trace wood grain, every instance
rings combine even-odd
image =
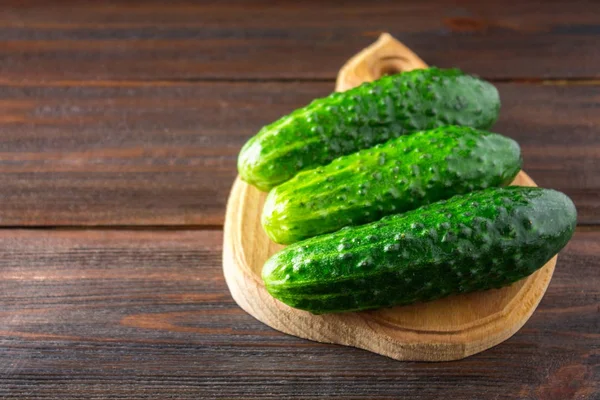
[[[263,125],[333,90],[333,82],[313,83],[301,82],[225,83],[209,82],[187,83],[124,83],[98,82],[85,85],[50,83],[40,85],[0,84],[0,226],[103,225],[222,225],[225,202],[236,173],[236,157],[243,143]],[[525,169],[539,185],[563,191],[573,198],[578,208],[580,224],[600,223],[600,114],[596,111],[600,100],[598,85],[568,86],[498,83],[503,103],[500,120],[493,129],[515,139],[522,145]]]
[[[263,266],[268,259],[282,248],[271,241],[264,232],[260,219],[267,194],[241,181],[238,176],[233,186],[227,205],[224,230],[223,270],[229,290],[240,307],[262,322],[282,332],[319,342],[339,344],[361,348],[402,361],[441,361],[458,360],[488,349],[509,338],[523,326],[537,307],[549,284],[556,264],[556,256],[549,260],[541,269],[530,276],[502,289],[456,296],[425,303],[364,312],[317,315],[290,307],[276,300],[267,292],[261,277]],[[377,41],[348,60],[340,70],[336,82],[336,91],[343,91],[377,79],[389,71],[401,72],[428,67],[418,56],[388,33],[383,33]],[[522,170],[511,184],[522,186],[537,186]]]
[[[265,289],[261,276],[261,271],[267,259],[283,247],[272,242],[264,232],[260,220],[266,195],[237,178],[228,201],[224,231],[223,269],[227,284],[232,296],[241,308],[262,322],[282,332],[319,342],[339,344],[361,348],[398,360],[409,361],[445,361],[461,359],[488,349],[509,338],[523,326],[535,310],[550,283],[556,263],[556,257],[552,258],[536,273],[510,286],[500,289],[454,296],[431,302],[364,312],[316,315],[290,307],[274,299]],[[512,184],[523,186],[536,186],[524,172],[520,172]]]
[[[579,230],[561,255],[551,284],[536,313],[518,333],[495,348],[461,361],[446,363],[401,363],[358,349],[315,343],[278,333],[243,312],[229,296],[221,271],[222,234],[218,231],[170,231],[0,230],[0,395],[10,398],[47,399],[176,398],[180,399],[215,398],[292,398],[389,399],[396,398],[429,399],[443,395],[450,399],[478,399],[592,400],[600,397],[600,277],[599,272],[600,232]]]
[[[348,90],[367,82],[375,81],[385,75],[411,71],[415,69],[419,69],[428,68],[428,65],[416,54],[410,49],[387,32],[381,34],[376,41],[356,54],[344,63],[338,73],[336,79],[335,91],[340,92]]]
[[[0,11],[0,80],[37,82],[52,80],[169,80],[192,79],[334,79],[341,64],[358,50],[371,43],[381,31],[387,31],[413,49],[430,65],[457,66],[489,78],[507,79],[524,78],[599,78],[600,54],[597,50],[600,3],[592,1],[554,1],[541,3],[535,0],[503,2],[469,0],[458,2],[439,0],[424,2],[305,1],[301,2],[245,1],[163,1],[153,0],[102,2],[27,0],[5,0]]]
[[[416,50],[429,64],[460,67],[503,83],[499,85],[504,105],[498,130],[522,142],[526,169],[541,185],[565,190],[577,203],[581,223],[600,223],[599,100],[597,83],[599,59],[597,42],[599,3],[587,1],[517,2],[372,2],[172,1],[144,0],[99,2],[30,0],[5,0],[0,13],[0,226],[107,225],[138,225],[140,230],[0,230],[0,398],[16,399],[264,398],[417,399],[477,399],[594,400],[600,397],[599,231],[580,229],[562,254],[553,281],[536,313],[515,336],[491,350],[462,361],[440,364],[397,362],[356,349],[314,343],[277,333],[244,313],[229,296],[221,271],[222,233],[215,227],[222,224],[226,196],[235,175],[235,158],[242,143],[262,125],[331,90],[339,64],[387,30]],[[148,225],[214,225],[211,231],[150,231]],[[546,79],[567,79],[565,87],[533,85]]]

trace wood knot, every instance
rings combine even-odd
[[[408,69],[413,69],[407,66],[408,61],[406,58],[399,56],[387,56],[389,57],[384,57],[378,60],[376,64],[372,68],[371,72],[375,79],[378,79],[383,76],[396,74],[407,70]]]
[[[538,388],[537,395],[540,400],[564,400],[587,399],[591,399],[591,395],[595,392],[594,386],[595,378],[592,370],[588,367],[584,365],[566,365],[559,369],[549,376],[547,382]]]
[[[478,19],[466,17],[455,17],[453,18],[448,18],[444,19],[444,24],[453,32],[467,33],[484,32],[488,29],[489,25],[487,22],[482,19]]]

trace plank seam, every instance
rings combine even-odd
[[[0,231],[5,230],[36,230],[59,231],[104,231],[108,230],[121,231],[223,231],[223,225],[216,225],[212,224],[204,225],[170,225],[165,225],[10,225],[0,226]],[[600,231],[600,223],[578,223],[576,229],[577,232]]]
[[[182,84],[223,83],[280,83],[284,84],[291,83],[328,83],[335,84],[335,78],[276,77],[270,78],[232,78],[210,77],[189,77],[187,78],[166,78],[131,80],[132,79],[114,80],[45,80],[39,81],[31,80],[12,81],[0,79],[0,86],[27,87],[41,87],[76,86],[89,87],[120,86],[149,86],[151,85],[162,86]],[[485,76],[481,78],[493,83],[501,84],[506,83],[536,85],[563,86],[572,85],[582,85],[593,86],[600,85],[600,79],[596,77],[555,77],[551,78],[531,77],[523,77],[493,78]]]

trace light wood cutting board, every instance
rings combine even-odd
[[[247,312],[264,323],[282,332],[312,340],[358,347],[399,360],[443,361],[460,359],[487,349],[507,339],[523,326],[538,305],[551,279],[556,262],[556,256],[534,274],[508,287],[481,292],[454,296],[430,302],[373,311],[323,315],[316,315],[289,307],[270,296],[264,287],[260,275],[263,264],[271,255],[284,247],[270,241],[261,227],[260,218],[266,194],[243,182],[237,177],[228,201],[224,231],[223,264],[225,278],[234,299]],[[349,60],[339,72],[335,90],[341,91],[378,78],[383,74],[427,67],[425,63],[409,49],[387,34],[382,34],[378,41]],[[526,186],[536,185],[522,170],[512,184]]]

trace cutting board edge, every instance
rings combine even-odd
[[[260,281],[248,273],[242,255],[236,251],[237,236],[242,228],[234,226],[239,222],[234,211],[238,209],[245,183],[237,176],[228,199],[224,230],[223,255],[223,268],[225,279],[233,298],[242,309],[258,320],[275,329],[284,333],[318,342],[338,344],[360,348],[398,360],[411,361],[448,361],[461,359],[488,349],[506,340],[516,333],[529,319],[539,304],[551,280],[555,267],[557,256],[553,257],[544,267],[525,280],[536,280],[529,282],[527,292],[519,291],[518,296],[523,298],[529,294],[525,302],[512,301],[515,305],[488,323],[498,328],[492,332],[486,332],[486,323],[473,328],[480,333],[468,342],[454,340],[452,331],[441,335],[421,333],[422,337],[433,336],[435,341],[400,342],[388,332],[391,328],[386,329],[377,320],[368,318],[369,313],[352,313],[321,315],[315,315],[291,308],[270,296]],[[510,324],[503,324],[517,313],[519,317]],[[530,294],[533,286],[539,289],[537,293]],[[316,326],[318,329],[307,329],[307,325]],[[461,332],[461,337],[470,332]],[[521,172],[526,178],[531,180],[525,173]],[[374,332],[378,340],[373,340]]]

